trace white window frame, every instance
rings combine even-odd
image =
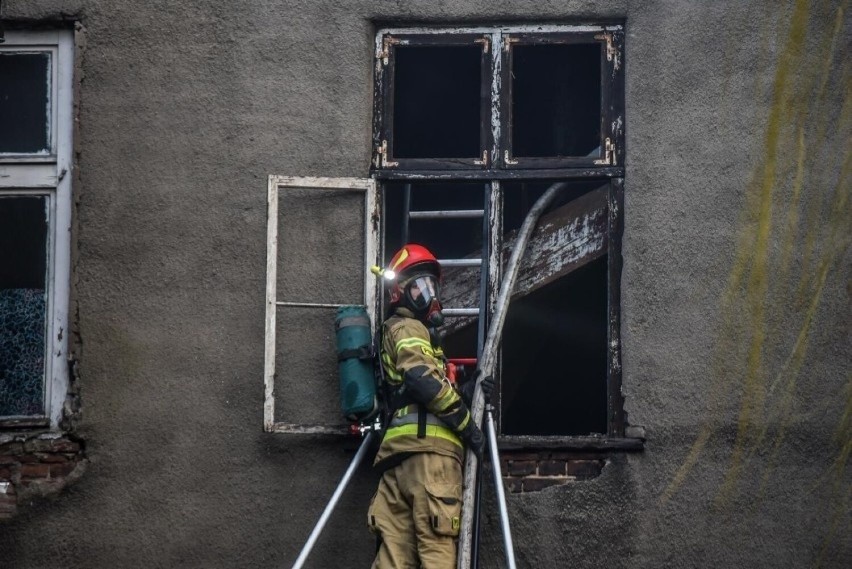
[[[28,417],[0,417],[0,428],[7,424],[48,423],[52,429],[58,429],[69,384],[67,359],[68,351],[68,323],[70,288],[70,278],[73,148],[73,95],[74,39],[72,30],[53,30],[49,31],[5,31],[5,43],[0,44],[0,52],[46,52],[51,54],[49,99],[50,109],[49,139],[50,147],[49,153],[25,154],[0,153],[0,196],[41,196],[47,199],[47,231],[46,280],[47,298],[45,310],[46,321],[44,387],[44,415]]]
[[[364,197],[364,263],[364,285],[363,303],[370,318],[373,334],[376,324],[378,289],[378,280],[367,268],[378,263],[380,229],[375,179],[369,178],[294,177],[270,175],[268,179],[267,197],[268,201],[265,342],[264,375],[265,395],[263,424],[264,432],[304,434],[349,434],[348,427],[341,425],[306,425],[275,420],[276,319],[277,312],[280,307],[331,308],[343,306],[345,304],[325,303],[312,303],[285,301],[277,298],[278,261],[278,225],[279,197],[282,192],[289,190],[306,189],[319,192],[361,192]],[[277,393],[287,393],[287,388],[280,388]]]

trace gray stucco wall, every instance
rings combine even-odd
[[[509,499],[520,567],[849,567],[852,563],[848,454],[850,449],[849,232],[849,20],[846,2],[595,2],[471,1],[441,2],[140,2],[83,0],[5,0],[1,16],[8,26],[76,20],[80,45],[78,167],[74,280],[82,409],[80,428],[91,461],[84,477],[53,501],[33,504],[0,531],[2,567],[289,567],[352,456],[353,444],[334,439],[286,437],[261,433],[267,175],[360,176],[368,175],[372,100],[372,42],[377,23],[626,21],[627,158],[623,293],[624,390],[630,423],[646,427],[648,442],[642,454],[612,454],[600,478]],[[359,472],[311,558],[310,567],[367,567],[374,545],[362,522],[376,479],[366,467]],[[493,497],[487,496],[484,567],[502,566]],[[343,239],[332,252],[305,261],[325,265],[352,246]],[[306,364],[292,371],[299,382],[327,381]],[[305,331],[304,342],[326,342],[329,332],[316,326]],[[305,413],[328,408],[306,396]],[[339,279],[361,279],[342,270]]]

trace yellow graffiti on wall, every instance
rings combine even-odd
[[[844,275],[844,264],[849,249],[852,214],[849,201],[850,141],[850,77],[844,42],[846,0],[835,6],[825,2],[816,8],[816,17],[808,11],[815,6],[807,0],[796,1],[775,69],[763,145],[749,183],[735,260],[721,301],[722,329],[714,360],[710,404],[725,400],[726,393],[739,392],[735,438],[728,468],[714,503],[719,508],[726,508],[737,492],[747,461],[759,454],[758,473],[761,487],[754,501],[758,504],[768,486],[789,429],[796,419],[795,404],[800,373],[805,363],[809,342],[829,278]],[[840,453],[827,475],[834,491],[833,522],[816,564],[820,564],[829,542],[841,531],[840,521],[849,508],[850,491],[842,482],[852,444],[852,378],[845,377],[845,410],[834,438]],[[685,459],[661,497],[664,503],[676,495],[719,425],[713,422],[720,409],[711,409],[710,417],[704,422]],[[828,145],[827,140],[843,140],[840,148]],[[831,28],[824,25],[826,14],[830,14]],[[789,322],[798,325],[791,332]]]

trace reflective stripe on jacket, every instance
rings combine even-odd
[[[463,446],[458,434],[470,422],[470,413],[458,393],[445,375],[442,353],[432,346],[428,330],[423,323],[410,316],[405,309],[400,309],[383,324],[381,356],[386,379],[398,397],[410,403],[395,412],[386,430],[375,461],[377,466],[399,460],[410,454],[420,452],[432,452],[454,457],[461,461],[463,456]],[[419,405],[427,409],[425,436],[418,439]]]

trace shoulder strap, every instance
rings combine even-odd
[[[369,345],[365,345],[357,348],[351,348],[338,352],[338,362],[340,362],[349,359],[356,358],[360,360],[370,360],[374,358],[375,350],[373,346]]]

